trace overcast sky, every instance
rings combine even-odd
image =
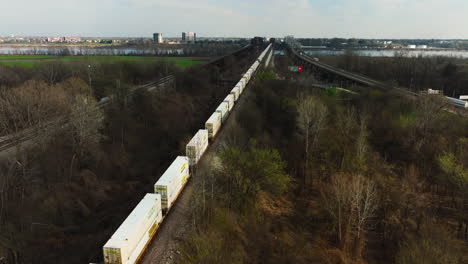
[[[153,32],[161,32],[168,37],[180,37],[182,31],[194,31],[199,36],[236,36],[240,37],[265,36],[282,36],[291,34],[297,37],[415,38],[468,38],[468,0],[0,0],[1,11],[0,20],[0,35],[61,35],[133,37],[150,37]]]

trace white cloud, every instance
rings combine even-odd
[[[250,37],[255,35],[282,36],[289,34],[307,37],[332,37],[336,36],[378,38],[468,38],[468,33],[465,29],[468,25],[468,21],[465,17],[468,12],[468,2],[463,0],[336,0],[331,3],[325,0],[231,0],[94,0],[0,0],[3,11],[0,17],[0,34],[46,35],[63,34],[67,35],[118,36],[150,36],[152,32],[161,32],[168,36],[179,36],[181,31],[195,31],[202,36],[243,36]]]

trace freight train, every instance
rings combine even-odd
[[[213,140],[219,131],[222,125],[245,89],[247,85],[260,66],[272,45],[270,44],[261,54],[232,90],[205,123],[205,129],[200,129],[186,146],[186,156],[178,156],[154,185],[154,193],[145,194],[145,196],[134,209],[103,247],[104,264],[132,264],[137,263],[148,245],[155,235],[164,218],[173,206],[191,176],[191,170],[196,166],[207,149],[209,145],[209,139]]]

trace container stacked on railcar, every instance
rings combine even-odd
[[[223,124],[226,120],[229,114],[229,105],[228,103],[223,101],[217,108],[216,111],[217,112],[221,114],[221,120]]]
[[[190,175],[189,170],[189,161],[188,157],[184,156],[178,156],[160,178],[154,185],[154,192],[161,195],[161,207],[163,211],[169,210],[175,201],[185,185]]]
[[[239,86],[238,88],[237,86],[233,88],[230,93],[231,94],[234,96],[234,100],[236,101],[238,100],[240,95],[240,91]]]
[[[223,103],[224,102],[228,103],[229,107],[229,111],[232,111],[233,108],[235,103],[234,98],[235,97],[231,94],[230,94],[224,99]]]
[[[178,156],[154,185],[154,194],[148,194],[144,197],[127,218],[103,247],[104,259],[105,264],[132,264],[137,263],[144,250],[154,235],[163,220],[165,215],[172,207],[185,186],[190,176],[190,168],[196,166],[207,149],[209,145],[209,138],[213,139],[218,132],[249,82],[257,70],[266,54],[271,48],[271,43],[242,77],[241,79],[205,123],[205,129],[200,129],[186,146],[186,156]]]
[[[200,129],[186,146],[186,154],[189,160],[189,165],[192,166],[196,165],[208,147],[209,143],[208,138],[208,130]]]
[[[213,139],[215,137],[221,126],[221,114],[217,112],[214,112],[206,122],[205,125],[205,129],[209,131],[208,132],[209,138]]]
[[[134,209],[126,219],[103,247],[104,257],[105,263],[112,264],[131,264],[136,263],[144,249],[153,236],[162,220],[161,199],[161,195],[157,194],[147,194]]]

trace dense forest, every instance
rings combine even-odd
[[[245,101],[236,115],[234,129],[225,131],[228,139],[209,167],[198,168],[197,177],[205,177],[192,198],[192,218],[189,235],[181,243],[178,263],[395,263],[399,264],[440,263],[467,263],[468,251],[468,120],[444,111],[437,97],[422,97],[417,103],[372,88],[355,86],[338,89],[319,90],[312,85],[320,82],[320,77],[308,72],[292,73],[286,70],[292,62],[285,56],[276,56],[274,69],[257,74],[253,85],[246,90]],[[1,68],[2,82],[0,96],[0,121],[4,135],[48,121],[51,117],[66,116],[71,120],[67,126],[42,129],[39,137],[0,164],[0,252],[5,263],[86,263],[102,261],[101,247],[153,185],[175,156],[184,153],[185,145],[245,70],[258,55],[258,50],[249,50],[240,58],[228,57],[223,68],[212,66],[191,68],[183,72],[169,63],[100,65],[90,84],[86,66],[74,68],[60,64],[51,69],[22,69]],[[153,93],[141,91],[128,98],[130,86],[158,79],[168,73],[176,75],[172,89]],[[108,108],[98,111],[94,108],[99,98],[112,93],[116,98]]]
[[[468,263],[468,197],[465,192],[468,185],[468,120],[441,110],[441,102],[435,97],[424,97],[418,103],[367,87],[349,87],[354,93],[336,89],[320,90],[310,85],[317,82],[312,75],[305,74],[301,76],[284,72],[284,67],[291,63],[277,55],[276,64],[280,73],[264,73],[256,77],[255,85],[246,90],[247,99],[235,121],[235,129],[228,131],[227,147],[220,151],[208,167],[202,168],[204,180],[193,200],[193,223],[190,234],[181,247],[178,263],[393,263],[401,264],[442,263]]]
[[[5,263],[85,263],[102,261],[102,246],[127,216],[145,193],[152,192],[153,185],[175,156],[182,154],[190,137],[209,116],[234,83],[219,80],[236,80],[258,54],[257,50],[249,50],[236,60],[228,58],[232,63],[228,67],[204,66],[181,71],[170,64],[164,63],[137,65],[121,64],[97,66],[90,88],[86,69],[69,67],[65,65],[49,65],[54,68],[23,70],[1,68],[5,76],[0,95],[0,117],[3,134],[34,126],[41,133],[17,151],[18,155],[8,156],[1,161],[0,198],[0,252]],[[174,74],[176,80],[171,89],[160,92],[139,91],[130,98],[126,96],[132,85],[155,80],[168,73]],[[113,93],[115,98],[109,107],[103,110],[94,109],[99,95]],[[57,116],[69,118],[69,122],[62,126],[38,126]],[[116,85],[116,79],[121,80],[120,85]]]

